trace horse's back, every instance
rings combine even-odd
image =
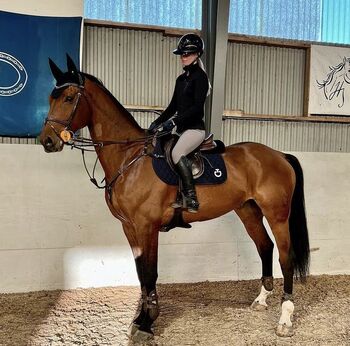
[[[276,165],[283,166],[288,169],[290,166],[285,158],[285,154],[272,148],[260,143],[250,142],[241,142],[226,147],[226,160],[233,162],[237,168],[243,165],[244,170],[254,168],[252,167],[260,168],[265,170],[270,169],[276,170]]]
[[[277,155],[283,157],[284,157],[284,153],[283,153],[272,148],[264,144],[255,142],[239,142],[228,146],[226,146],[226,150],[231,151],[231,150],[236,151],[236,150],[240,151],[242,150],[246,152],[246,153],[257,154],[265,156],[265,155],[272,156]]]
[[[231,175],[233,185],[237,181],[244,182],[247,195],[247,199],[251,198],[256,200],[261,199],[278,199],[280,195],[285,197],[289,200],[292,196],[295,183],[295,174],[293,168],[287,160],[285,154],[281,152],[260,143],[248,142],[243,142],[227,146],[224,158],[228,169],[228,175]]]

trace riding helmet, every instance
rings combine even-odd
[[[180,39],[177,48],[172,52],[177,55],[181,55],[187,53],[198,53],[200,57],[203,53],[204,49],[204,43],[202,39],[196,34],[190,33],[183,35]]]

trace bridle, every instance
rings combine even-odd
[[[60,88],[71,86],[78,87],[81,91],[77,92],[77,97],[70,114],[67,120],[63,120],[55,118],[49,115],[44,119],[44,125],[48,124],[52,129],[58,138],[63,141],[63,143],[77,149],[89,151],[94,151],[94,149],[89,150],[85,147],[103,147],[109,145],[117,144],[124,145],[131,145],[136,143],[147,142],[155,137],[154,135],[148,135],[146,136],[128,140],[123,140],[119,141],[113,140],[104,140],[94,141],[90,138],[80,136],[73,132],[71,128],[70,128],[75,116],[81,97],[84,96],[89,105],[89,101],[84,92],[85,89],[84,86],[73,83],[67,83],[59,87]],[[64,131],[71,133],[71,137],[68,141],[61,137],[61,133]],[[64,130],[59,133],[53,125],[54,123],[64,126]],[[161,137],[169,133],[157,133],[156,138]]]
[[[84,90],[84,86],[73,83],[67,83],[63,85],[54,89],[58,90],[57,89],[65,88],[69,86],[74,86],[79,88],[80,90],[77,94],[77,96],[71,112],[67,120],[63,120],[54,118],[49,114],[45,119],[44,121],[44,125],[50,124],[49,125],[54,132],[58,137],[61,140],[66,144],[66,142],[62,137],[62,132],[65,131],[73,136],[74,134],[70,127],[72,123],[75,116],[78,105],[80,100],[83,94],[85,97]],[[64,125],[64,130],[59,133],[58,133],[57,129],[52,125],[55,124]]]
[[[112,190],[113,185],[122,174],[143,156],[155,156],[154,154],[147,152],[147,148],[150,142],[157,138],[167,135],[170,131],[160,132],[142,137],[129,140],[118,141],[112,140],[105,140],[95,141],[90,138],[82,137],[72,131],[71,126],[77,111],[81,98],[84,96],[89,106],[88,97],[84,94],[85,89],[83,85],[79,85],[74,83],[67,83],[55,89],[71,86],[74,86],[80,88],[71,112],[67,120],[60,120],[49,115],[45,118],[44,125],[49,125],[57,137],[62,141],[64,145],[69,145],[71,149],[75,148],[81,150],[84,167],[92,183],[99,189],[106,189],[109,195],[109,200],[111,200]],[[141,152],[129,162],[120,168],[107,184],[105,177],[100,184],[104,182],[104,185],[99,185],[95,177],[95,171],[98,159],[97,155],[93,168],[92,173],[90,173],[87,167],[85,159],[85,151],[95,151],[96,148],[101,148],[108,145],[122,145],[129,146],[140,143],[144,143],[143,148]],[[65,128],[59,133],[54,124],[62,125]]]

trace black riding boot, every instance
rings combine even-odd
[[[182,156],[179,161],[175,166],[178,173],[181,179],[182,183],[183,197],[184,207],[190,212],[195,213],[198,211],[199,205],[197,198],[193,180],[192,169],[191,171],[190,163],[186,157]],[[174,206],[178,203],[176,201],[173,206]]]

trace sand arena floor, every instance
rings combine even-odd
[[[259,292],[260,280],[219,282],[209,282],[190,284],[158,284],[158,289],[161,314],[155,324],[155,338],[144,344],[149,345],[278,345],[328,345],[341,346],[350,345],[350,276],[338,275],[336,276],[320,276],[310,277],[306,285],[295,283],[295,310],[294,319],[295,335],[290,338],[278,338],[274,331],[280,315],[280,302],[282,290],[282,280],[275,280],[274,294],[268,300],[269,306],[268,310],[260,312],[250,310],[250,305]],[[85,289],[62,291],[44,291],[21,294],[0,294],[0,345],[12,346],[33,345],[132,345],[141,344],[128,340],[127,331],[137,308],[140,294],[138,287],[115,287],[111,288]]]

